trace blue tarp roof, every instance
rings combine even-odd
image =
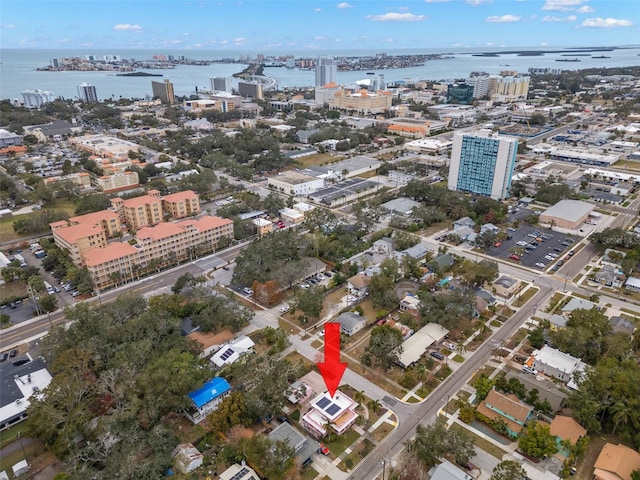
[[[188,394],[188,396],[194,403],[197,408],[199,408],[216,398],[230,390],[231,388],[230,384],[224,379],[220,377],[216,377],[206,383],[199,389]]]

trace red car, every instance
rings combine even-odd
[[[320,451],[324,456],[329,455],[330,451],[329,450],[324,444],[320,443]]]
[[[497,248],[501,246],[501,242],[496,242],[494,245],[495,248]]]
[[[509,258],[514,260],[519,261],[520,259],[521,258],[517,255],[513,254],[509,256]]]

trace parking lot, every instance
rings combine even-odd
[[[503,240],[490,247],[487,254],[521,264],[526,267],[544,270],[566,257],[578,240],[570,235],[562,234],[551,230],[525,224],[516,229],[510,228],[507,232],[511,238]]]

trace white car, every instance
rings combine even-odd
[[[538,371],[534,368],[526,365],[523,367],[523,371],[527,373],[532,373],[530,374],[537,375],[538,373]]]
[[[253,290],[247,287],[244,287],[243,290],[245,294],[250,296],[251,295],[253,294]]]
[[[301,283],[299,288],[306,289],[310,288],[310,285],[306,283]]]
[[[282,306],[280,310],[282,314],[283,313],[287,313],[290,309],[290,307],[289,305],[285,305],[283,306]]]
[[[545,268],[545,264],[539,262],[534,265],[539,268],[543,268],[543,269]]]

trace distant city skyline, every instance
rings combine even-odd
[[[0,4],[0,43],[3,48],[169,49],[174,50],[254,50],[258,53],[297,51],[344,51],[368,48],[381,50],[427,48],[485,48],[619,46],[640,43],[640,10],[634,0],[448,0],[366,1],[290,0],[209,1],[147,0],[143,1],[105,0],[64,1],[4,0]]]

